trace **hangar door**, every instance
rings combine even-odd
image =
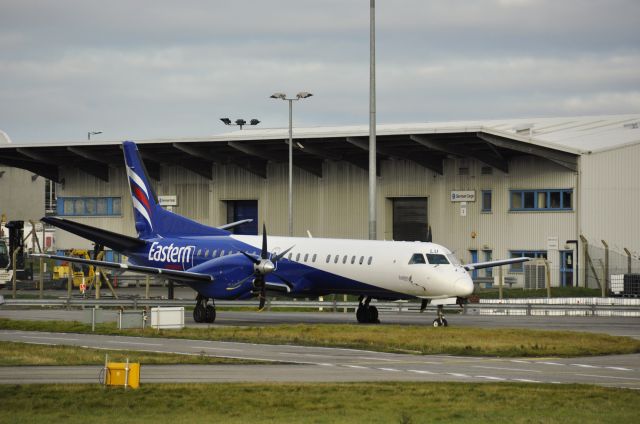
[[[227,204],[227,223],[235,222],[246,219],[253,219],[253,222],[243,224],[229,229],[229,230],[235,234],[250,235],[258,235],[258,200],[231,200],[226,202]]]
[[[427,241],[428,233],[427,198],[410,197],[408,198],[393,198],[393,239],[397,241]]]

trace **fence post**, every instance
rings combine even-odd
[[[12,265],[13,269],[12,280],[12,295],[13,299],[16,299],[17,291],[17,282],[16,280],[17,276],[17,272],[16,261],[17,255],[22,249],[23,248],[19,247],[18,248],[14,250],[12,257]]]
[[[605,248],[605,257],[604,272],[602,288],[602,297],[606,297],[607,291],[608,291],[610,275],[609,277],[609,247],[607,243],[603,240],[601,240],[601,241]]]
[[[626,248],[624,248],[624,250],[627,255],[627,273],[630,274],[631,274],[632,270],[632,256],[630,251]]]
[[[588,242],[586,238],[582,235],[580,235],[580,239],[582,243],[583,249],[583,260],[585,265],[584,268],[584,288],[588,288],[588,275],[589,271],[588,267],[589,259],[590,261],[588,250]],[[579,286],[579,280],[577,283],[578,283]]]

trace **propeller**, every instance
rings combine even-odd
[[[290,247],[284,251],[276,255],[271,255],[268,250],[266,224],[263,223],[263,229],[262,246],[259,259],[246,252],[239,251],[253,263],[253,274],[242,280],[235,286],[228,290],[234,289],[245,283],[250,278],[254,278],[253,283],[254,289],[258,291],[259,299],[259,311],[263,310],[266,302],[266,275],[270,274],[275,271],[277,262],[285,256],[294,246]],[[290,285],[290,283],[274,273],[275,276],[286,284]]]

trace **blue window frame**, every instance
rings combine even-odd
[[[57,216],[121,216],[122,212],[122,202],[120,197],[58,197],[57,202]]]
[[[569,210],[573,209],[572,189],[545,189],[541,190],[510,190],[510,211],[548,211]]]
[[[526,257],[533,258],[538,258],[547,259],[547,251],[541,250],[511,250],[510,253],[512,258]],[[510,268],[510,272],[520,273],[524,271],[524,267],[523,263],[514,263],[516,264],[511,264]]]
[[[484,212],[491,212],[492,210],[492,191],[490,190],[482,190],[481,195],[482,195],[481,200],[481,211]]]

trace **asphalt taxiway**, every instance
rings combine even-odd
[[[70,345],[104,349],[133,350],[225,357],[263,361],[271,363],[266,365],[210,365],[142,366],[141,379],[142,383],[159,382],[336,382],[356,381],[431,381],[540,383],[561,384],[576,383],[635,389],[640,390],[640,354],[593,357],[517,359],[439,355],[417,355],[374,352],[354,349],[277,345],[157,338],[151,338],[0,330],[0,340],[41,344]],[[46,383],[96,383],[101,366],[80,366],[46,367],[0,367],[0,383],[11,384]]]

